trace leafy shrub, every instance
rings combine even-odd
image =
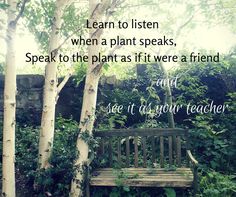
[[[37,170],[38,149],[39,133],[39,128],[30,126],[19,127],[18,125],[16,128],[16,175],[17,193],[21,196],[63,196],[67,196],[69,192],[70,182],[73,176],[73,162],[76,157],[77,152],[76,149],[76,142],[78,134],[78,123],[70,119],[63,119],[59,117],[56,121],[55,132],[55,136],[52,156],[50,160],[51,167],[45,170]],[[3,147],[1,145],[0,150],[1,152]],[[2,134],[0,137],[2,144]]]
[[[201,196],[214,197],[223,197],[221,196],[227,197],[231,197],[235,195],[236,193],[236,185],[235,181],[233,181],[234,176],[224,175],[220,173],[213,171],[211,171],[201,178],[200,182],[200,186]]]
[[[211,168],[217,171],[231,172],[235,172],[235,163],[234,159],[236,155],[235,146],[235,122],[236,118],[235,103],[235,98],[236,98],[235,94],[231,94],[233,95],[229,95],[229,99],[225,103],[230,106],[229,111],[225,113],[220,115],[208,114],[201,114],[196,116],[192,121],[192,129],[190,130],[191,140],[191,145],[193,150],[195,150],[195,154],[198,159],[202,165],[204,169]]]
[[[67,120],[60,118],[58,118],[56,122],[55,132],[55,136],[53,148],[52,156],[50,160],[51,167],[45,170],[41,170],[36,172],[35,181],[35,185],[37,190],[37,194],[43,196],[46,194],[49,196],[68,196],[70,187],[70,184],[73,177],[73,162],[75,159],[77,154],[76,147],[76,142],[78,134],[78,126],[77,122],[76,122],[71,119]]]
[[[39,133],[39,128],[35,128],[30,126],[26,126],[22,127],[17,126],[16,131],[16,178],[18,186],[17,186],[22,194],[30,192],[31,194],[33,190],[33,188],[35,172],[37,168],[38,149]]]

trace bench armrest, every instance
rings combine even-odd
[[[87,166],[89,166],[91,164],[92,160],[90,159],[88,159],[84,161],[83,164]]]
[[[198,163],[198,162],[193,156],[190,150],[187,150],[187,154],[192,164],[196,167],[197,167]]]
[[[194,175],[193,184],[194,192],[193,194],[195,197],[198,191],[198,162],[193,156],[190,150],[187,150],[187,156],[189,157],[191,164],[192,162],[193,168],[193,173]]]

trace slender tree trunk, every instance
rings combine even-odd
[[[172,106],[173,105],[172,94],[171,88],[169,82],[169,78],[168,73],[163,64],[164,63],[160,63],[161,70],[163,71],[164,77],[167,82],[166,84],[165,91],[165,102],[170,106]],[[169,128],[175,128],[174,114],[172,112],[168,111],[167,113],[168,123]],[[171,145],[173,142],[173,149],[176,154],[177,152],[177,140],[179,140],[175,137],[171,138],[173,137],[168,137],[168,140]]]
[[[51,155],[53,144],[54,133],[55,115],[55,110],[57,98],[57,62],[51,62],[46,65],[45,76],[45,80],[43,100],[43,108],[41,122],[41,126],[39,144],[39,165],[40,169],[49,167],[49,159]],[[56,7],[53,19],[52,30],[49,43],[49,55],[54,55],[57,59],[58,55],[58,51],[60,36],[60,31],[62,20],[63,12],[66,6],[69,2],[69,0],[56,0]]]
[[[167,81],[165,89],[165,95],[166,103],[170,106],[172,106],[173,105],[172,96],[171,88],[169,82],[169,78],[168,73],[165,68],[163,64],[164,63],[160,63],[160,66],[162,71],[164,75],[165,80]],[[168,124],[170,128],[174,128],[175,127],[174,114],[172,112],[168,111],[167,116],[168,120]]]
[[[2,196],[7,197],[15,197],[15,120],[16,98],[16,75],[15,52],[15,45],[16,23],[15,21],[16,17],[16,11],[17,1],[13,0],[8,1],[9,6],[8,11],[8,18],[7,37],[6,39],[7,43],[6,66],[5,78],[4,91],[4,111],[3,134],[3,147],[2,168]]]
[[[86,76],[84,91],[82,109],[81,113],[79,129],[80,129],[80,133],[77,140],[77,149],[79,152],[78,158],[76,160],[74,165],[76,166],[76,174],[71,184],[71,188],[70,197],[79,197],[83,196],[83,191],[81,187],[81,184],[83,180],[83,173],[82,166],[87,163],[88,159],[88,154],[89,148],[87,143],[82,139],[81,140],[81,136],[84,132],[88,132],[91,136],[94,124],[97,96],[98,85],[101,74],[101,64],[97,63],[92,64],[91,59],[92,55],[96,55],[100,52],[100,48],[99,44],[94,46],[88,46],[89,65]],[[102,16],[103,16],[104,12],[110,3],[110,0],[100,2],[100,0],[90,0],[89,3],[90,23],[101,20]],[[90,29],[89,36],[90,34],[90,38],[94,38],[99,41],[103,30],[96,31],[95,29]]]

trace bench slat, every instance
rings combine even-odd
[[[156,163],[156,152],[155,148],[156,150],[155,143],[155,139],[153,135],[151,138],[151,147],[152,151],[151,149],[152,153],[152,163]]]
[[[160,164],[161,168],[164,168],[164,140],[162,135],[160,138]]]
[[[167,172],[169,173],[163,172],[157,172],[159,173],[151,172],[146,172],[142,171],[142,173],[138,173],[133,171],[131,172],[127,171],[123,171],[126,177],[130,177],[143,178],[144,176],[147,177],[158,177],[160,175],[164,177],[172,177],[176,178],[185,176],[189,177],[193,177],[193,173],[191,171],[183,172],[182,173],[176,172],[176,173],[172,171],[173,172]],[[117,173],[116,171],[100,172],[96,171],[96,173],[98,176],[109,177],[117,177],[116,174]]]
[[[108,151],[109,157],[109,166],[111,167],[113,162],[112,155],[112,140],[113,139],[109,138],[109,148],[108,149],[109,153]]]
[[[166,179],[183,179],[183,177],[188,178],[193,180],[193,175],[182,175],[178,174],[180,175],[168,174],[160,174],[161,178]],[[133,175],[128,176],[125,178],[130,179],[141,179],[145,178],[154,179],[158,179],[160,178],[159,175],[153,174],[149,175],[145,174],[139,174],[139,176],[136,176],[135,174]],[[117,176],[116,175],[108,174],[100,174],[100,175],[96,177],[101,178],[99,177],[107,178],[117,178]]]
[[[126,167],[129,167],[130,163],[130,146],[129,137],[126,137]]]
[[[147,156],[146,143],[146,137],[143,137],[142,139],[143,153],[143,167],[145,167],[146,169],[147,165]]]
[[[177,138],[177,166],[180,167],[181,165],[181,140],[180,136],[177,136],[176,140]]]
[[[173,172],[178,173],[182,173],[187,171],[192,172],[191,168],[189,168],[183,167],[174,169],[158,168],[136,168],[132,167],[134,168],[122,168],[122,172],[123,171],[133,172],[131,171],[140,172],[149,172],[151,170],[153,172],[157,173],[162,172],[166,172],[166,173],[170,172],[171,173]],[[116,169],[110,168],[99,168],[95,170],[99,172],[101,171],[105,172],[106,171],[117,171]]]
[[[123,165],[122,164],[121,159],[121,140],[122,139],[118,138],[118,143],[117,147],[118,145],[117,149],[118,148],[117,152],[118,152],[117,158],[119,166]]]
[[[173,157],[172,144],[173,140],[172,142],[172,136],[170,136],[168,137],[168,141],[169,155],[169,165],[172,165],[173,163]]]
[[[190,180],[176,180],[170,179],[172,180],[154,179],[156,180],[148,179],[133,179],[135,180],[130,179],[129,180],[125,180],[123,184],[128,186],[145,187],[178,187],[185,188],[192,187],[192,181]],[[90,184],[90,185],[95,186],[117,186],[116,181],[114,178],[108,179],[101,178],[103,179],[97,178],[91,179]]]
[[[95,131],[94,134],[95,137],[110,137],[114,136],[118,137],[118,136],[122,137],[137,136],[171,136],[176,135],[181,136],[185,136],[187,132],[187,130],[176,128],[162,129],[152,128],[140,129],[134,128],[136,129],[121,129],[102,131]]]
[[[104,154],[105,152],[105,147],[104,138],[102,138],[101,141],[101,153]]]
[[[134,137],[134,145],[135,155],[134,160],[134,164],[137,169],[138,165],[138,137]]]
[[[103,168],[105,169],[101,169],[97,170],[93,173],[91,178],[90,185],[99,186],[117,186],[116,182],[118,173],[123,172],[125,175],[126,179],[123,180],[125,185],[132,186],[158,187],[190,187],[192,186],[193,178],[193,174],[190,168],[178,168],[174,171],[167,171],[163,170],[154,168],[152,174],[150,174],[150,169],[144,168],[125,168],[121,170],[115,170],[111,168]]]

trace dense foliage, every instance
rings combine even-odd
[[[31,126],[17,127],[16,136],[16,169],[17,183],[18,193],[22,196],[67,196],[69,192],[69,188],[70,182],[73,176],[73,162],[77,154],[75,146],[78,133],[77,123],[71,119],[66,120],[59,117],[56,122],[55,136],[55,140],[53,150],[53,155],[50,160],[51,167],[47,169],[38,171],[37,167],[38,143],[39,133],[39,129]]]
[[[191,146],[194,151],[194,156],[199,160],[200,166],[199,165],[200,185],[199,196],[230,197],[236,194],[235,173],[236,141],[235,137],[236,103],[235,83],[236,76],[234,59],[226,56],[222,63],[209,65],[208,64],[181,66],[177,71],[173,72],[173,76],[183,73],[185,74],[179,79],[177,88],[173,89],[174,103],[183,104],[190,102],[197,104],[205,104],[212,100],[218,104],[228,104],[229,108],[225,113],[219,114],[208,113],[206,114],[192,114],[188,116],[184,113],[184,110],[179,112],[175,117],[177,127],[189,127],[191,136]],[[71,119],[64,119],[60,117],[56,120],[55,140],[53,150],[53,154],[50,160],[51,167],[46,170],[37,170],[37,163],[39,128],[34,126],[20,124],[17,128],[16,137],[16,163],[17,187],[21,196],[68,196],[70,184],[73,174],[73,162],[77,154],[75,146],[78,133],[78,123]],[[95,125],[96,129],[105,129],[127,127],[164,127],[168,124],[165,114],[158,118],[152,114],[144,115],[137,113],[133,115],[125,113],[117,114],[106,114],[106,106],[110,103],[121,103],[127,106],[130,102],[135,103],[145,103],[152,102],[157,104],[164,102],[164,91],[157,87],[153,86],[153,80],[161,76],[161,71],[154,67],[147,67],[147,74],[137,79],[137,81],[133,79],[126,82],[121,87],[117,86],[114,90],[108,88],[100,92]],[[155,196],[158,192],[158,196],[191,196],[191,191],[179,189],[163,188],[130,188],[122,184],[122,180],[126,179],[126,174],[117,174],[117,181],[118,187],[114,188],[93,188],[92,192],[93,196],[109,196],[113,197],[120,196]],[[103,162],[95,162],[96,166],[105,164]],[[90,140],[94,146],[96,145],[96,141]],[[96,158],[96,154],[90,157]]]

